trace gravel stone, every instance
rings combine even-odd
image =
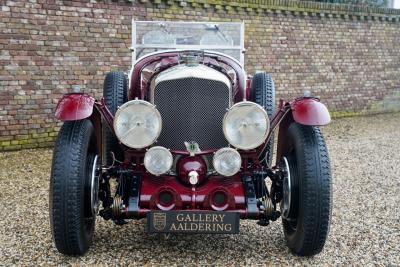
[[[145,220],[133,221],[124,226],[117,226],[101,218],[97,219],[94,244],[85,256],[76,258],[64,256],[58,253],[53,245],[50,230],[48,207],[48,191],[52,151],[48,149],[28,150],[14,152],[0,153],[0,265],[33,265],[37,266],[58,265],[169,265],[189,266],[198,265],[322,265],[400,265],[400,141],[400,113],[338,119],[323,129],[330,153],[333,176],[333,204],[332,223],[328,240],[324,250],[319,255],[308,258],[300,258],[291,254],[285,244],[280,220],[273,222],[267,227],[258,226],[255,221],[241,221],[240,235],[173,235],[167,239],[157,235],[149,235],[145,233]]]

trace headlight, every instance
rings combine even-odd
[[[117,137],[123,144],[129,147],[138,149],[149,146],[155,142],[161,132],[162,124],[161,116],[156,107],[147,101],[139,100],[132,100],[122,105],[117,111],[114,118],[114,130]]]
[[[160,175],[165,173],[169,171],[173,163],[173,157],[170,151],[167,149],[163,147],[159,146],[157,146],[150,148],[145,154],[144,160],[144,164],[146,168],[151,174],[156,175]]]
[[[266,139],[270,127],[268,115],[264,109],[259,105],[253,102],[244,101],[246,102],[240,102],[232,106],[225,115],[223,122],[223,129],[225,137],[231,145],[240,149],[247,150],[255,148],[261,145]]]
[[[213,165],[215,170],[220,174],[224,176],[231,176],[235,174],[240,170],[241,164],[241,157],[239,153],[235,149],[231,148],[222,148],[217,151],[214,155],[213,160]]]

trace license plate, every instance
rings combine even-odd
[[[219,212],[197,211],[152,211],[147,214],[147,229],[149,233],[200,233],[231,234],[235,234],[239,233],[239,221],[240,217],[238,212]]]

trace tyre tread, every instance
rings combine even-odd
[[[253,77],[252,81],[251,98],[254,102],[264,107],[271,121],[273,115],[275,111],[275,89],[273,80],[271,75],[264,72],[259,72],[261,73],[256,73]],[[265,152],[262,156],[263,158],[265,153],[268,153],[268,164],[271,165],[272,161],[274,141],[274,137],[273,134],[266,147]]]
[[[53,238],[57,249],[62,253],[68,255],[80,255],[86,252],[92,240],[85,240],[81,232],[84,186],[84,175],[85,167],[83,163],[86,159],[86,152],[88,148],[91,131],[93,131],[90,121],[86,120],[65,122],[58,135],[53,154],[50,188],[50,209]]]
[[[114,116],[119,107],[127,101],[127,80],[125,74],[118,71],[108,72],[104,80],[103,95],[106,105]],[[103,127],[103,131],[104,139],[103,137],[104,154],[105,162],[110,165],[112,160],[109,152],[113,150],[117,157],[121,160],[121,154],[122,154],[117,138],[115,137],[107,126]]]
[[[331,214],[332,192],[331,181],[330,162],[327,148],[322,133],[318,127],[305,126],[295,123],[291,126],[294,132],[294,136],[298,138],[298,142],[300,149],[297,154],[299,167],[299,172],[302,174],[300,184],[301,184],[299,205],[300,209],[299,212],[303,214],[302,222],[302,237],[298,239],[296,243],[289,244],[292,251],[299,255],[305,256],[309,256],[317,254],[323,249],[329,231]]]

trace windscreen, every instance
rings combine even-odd
[[[213,51],[225,54],[234,58],[243,63],[244,59],[243,55],[244,45],[244,24],[233,22],[224,23],[208,22],[180,22],[158,21],[133,21],[132,26],[132,35],[133,61],[137,59],[151,53],[164,50],[196,50]]]

